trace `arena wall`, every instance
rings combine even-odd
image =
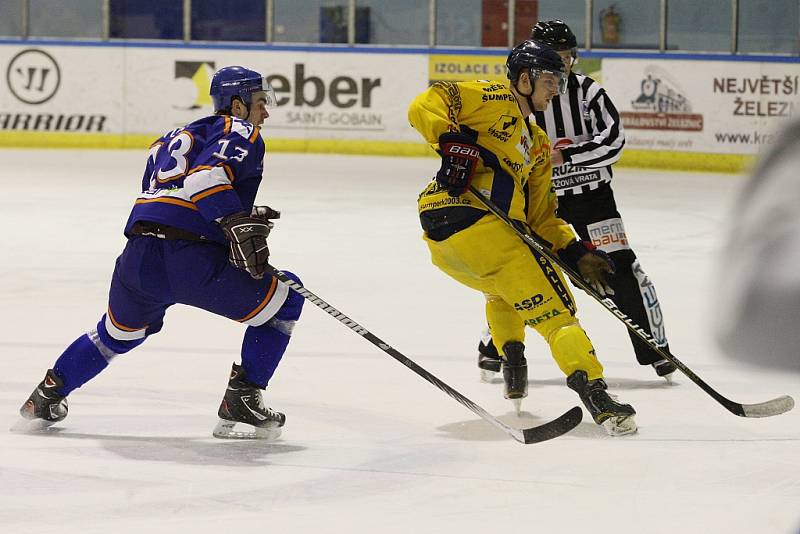
[[[252,45],[166,44],[162,42],[28,41],[0,41],[0,66],[4,75],[0,90],[0,146],[42,148],[71,147],[104,148],[143,148],[164,132],[211,112],[208,84],[215,69],[228,64],[246,64],[269,77],[280,103],[262,130],[269,151],[279,151],[398,155],[432,155],[431,150],[408,124],[405,111],[410,100],[433,80],[505,79],[504,50]],[[733,172],[742,170],[772,139],[774,132],[798,107],[800,88],[800,58],[751,56],[587,52],[575,68],[601,81],[622,115],[628,141],[621,165]]]

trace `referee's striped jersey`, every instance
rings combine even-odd
[[[537,125],[547,133],[554,149],[561,149],[565,163],[553,168],[552,180],[557,196],[578,194],[591,189],[596,189],[601,183],[610,181],[612,177],[611,165],[619,159],[625,142],[624,132],[617,110],[603,88],[595,81],[587,76],[571,73],[569,77],[567,94],[554,97],[546,111],[534,113]]]

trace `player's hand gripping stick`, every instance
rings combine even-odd
[[[267,237],[271,230],[272,224],[266,218],[247,216],[243,211],[223,218],[219,223],[230,243],[229,260],[232,265],[248,272],[253,278],[258,279],[262,278],[267,269],[269,257],[269,250],[267,244]]]

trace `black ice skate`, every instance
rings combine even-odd
[[[263,401],[262,390],[255,385],[247,382],[244,370],[241,366],[233,364],[229,382],[218,412],[220,419],[213,432],[214,437],[225,439],[260,439],[273,440],[280,436],[282,427],[285,422],[285,415],[266,407]],[[236,429],[237,424],[249,425],[244,429]]]
[[[63,386],[63,381],[50,369],[43,380],[34,390],[20,409],[20,414],[24,419],[15,425],[11,430],[20,432],[42,430],[66,418],[68,411],[68,405],[66,397],[59,394],[57,390]]]
[[[658,361],[651,364],[655,370],[657,375],[664,378],[668,383],[672,384],[672,377],[673,373],[677,370],[677,365],[666,359],[662,359]]]
[[[581,369],[572,373],[567,379],[567,386],[576,391],[596,423],[604,427],[610,436],[620,436],[637,432],[637,426],[634,419],[635,411],[631,405],[618,403],[606,392],[607,386],[603,378],[588,381],[586,372]]]
[[[501,364],[502,360],[493,342],[489,341],[488,345],[481,340],[478,347],[478,364],[481,374],[481,381],[490,383],[496,374],[501,371]]]
[[[502,366],[504,381],[504,398],[511,400],[514,405],[516,413],[520,414],[521,403],[522,399],[527,397],[527,364],[524,354],[524,345],[520,342],[509,342],[504,345],[503,349],[505,356]]]

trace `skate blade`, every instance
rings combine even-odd
[[[481,382],[486,383],[492,383],[497,373],[497,372],[489,370],[484,369],[480,369],[480,376]]]
[[[20,418],[15,424],[10,427],[9,431],[15,433],[22,433],[24,434],[29,433],[33,434],[47,431],[54,423],[53,421],[47,421],[43,419],[32,419]]]
[[[514,399],[510,399],[514,407],[515,412],[518,417],[521,413],[521,410],[522,398],[512,398]]]
[[[603,422],[602,425],[608,434],[615,437],[633,434],[637,432],[638,430],[634,417],[629,415],[619,416],[610,417]]]
[[[669,385],[673,385],[674,384],[673,379],[674,371],[672,372],[662,376]]]
[[[281,427],[256,427],[242,423],[220,419],[217,424],[212,433],[215,438],[224,439],[253,439],[271,441],[276,439],[280,436],[282,431]],[[237,430],[237,423],[239,427]]]

